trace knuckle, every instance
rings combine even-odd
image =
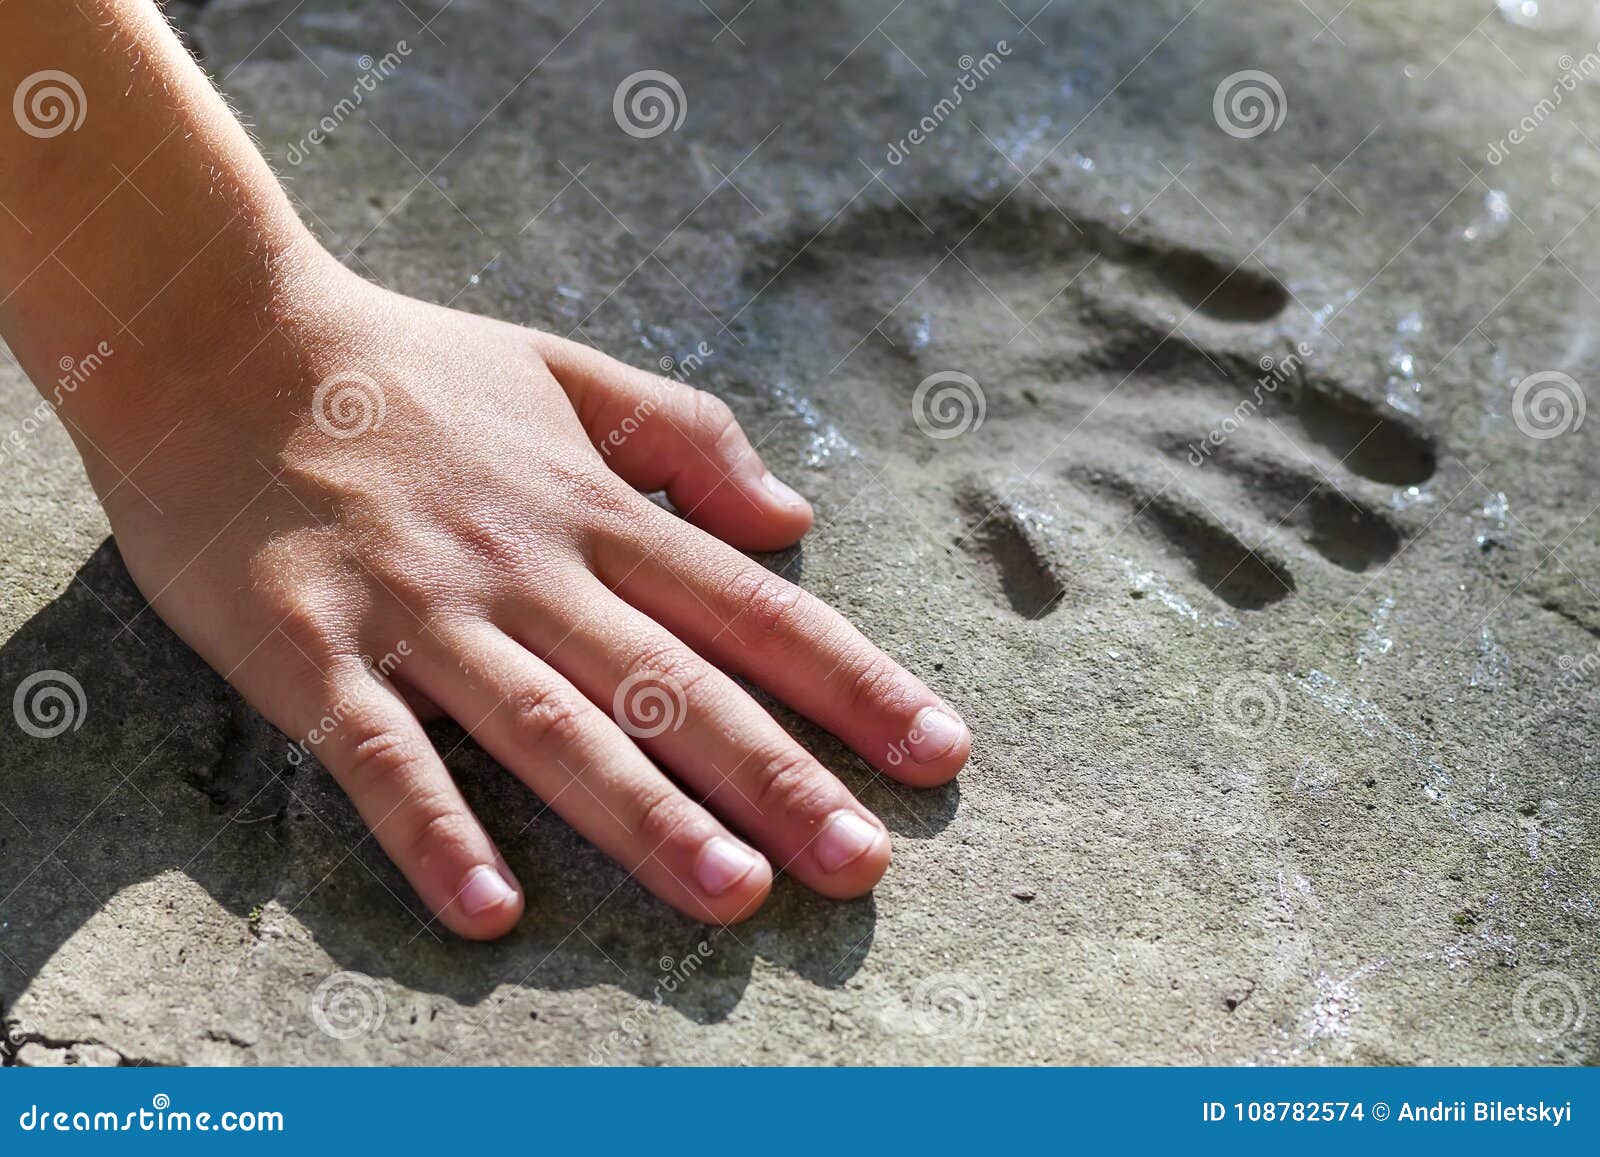
[[[706,445],[722,452],[731,453],[739,451],[744,443],[743,431],[731,407],[719,397],[697,388],[690,397],[694,424]]]
[[[570,493],[574,500],[586,506],[597,504],[608,508],[618,505],[620,486],[616,477],[602,466],[596,466],[586,463],[557,462],[549,464],[549,469],[557,482]]]
[[[291,649],[320,669],[327,669],[336,657],[336,650],[322,612],[308,600],[301,598],[283,600],[276,608],[276,630],[290,645]]]
[[[706,662],[675,641],[649,644],[637,650],[627,670],[631,676],[639,677],[640,681],[663,684],[686,697],[712,670]]]
[[[827,810],[828,797],[833,794],[831,777],[806,753],[796,748],[785,748],[760,756],[749,778],[752,789],[750,793],[757,810],[763,816],[800,815]]]
[[[759,568],[740,570],[727,584],[725,597],[736,614],[763,638],[769,640],[788,638],[798,633],[810,616],[806,593],[777,575]]]
[[[530,327],[520,329],[517,335],[520,355],[525,359],[525,364],[535,373],[547,373],[554,377],[553,367],[561,363],[565,353],[563,340],[552,334]]]
[[[419,806],[406,839],[406,860],[422,871],[457,860],[469,858],[476,825],[463,811],[440,804]]]
[[[580,739],[583,729],[583,711],[573,696],[558,688],[549,687],[532,689],[513,695],[506,704],[510,727],[515,741],[519,746],[534,748],[548,745],[571,746]]]
[[[438,557],[443,537],[436,530],[445,529],[450,537],[473,551],[496,549],[503,535],[497,534],[488,518],[479,518],[476,512],[452,511],[449,518],[428,518],[426,527],[412,521],[386,526],[378,531],[359,534],[344,547],[343,567],[370,578],[384,595],[406,606],[423,607],[435,601],[446,586],[439,568],[419,564],[420,560]]]
[[[510,518],[498,515],[487,503],[474,510],[457,512],[450,525],[455,542],[474,558],[480,559],[497,572],[514,571],[525,564],[529,550],[529,538],[525,525],[515,524]],[[433,587],[437,580],[424,579],[419,576],[396,573],[406,569],[406,560],[417,556],[417,552],[409,552],[386,562],[384,567],[390,580],[399,579],[401,590],[412,591],[419,601],[430,602],[437,594]]]
[[[387,783],[402,776],[413,763],[415,756],[411,742],[398,733],[385,729],[371,729],[354,735],[347,749],[342,777],[352,794],[359,795],[366,789]]]
[[[635,816],[634,831],[645,844],[647,856],[692,832],[693,811],[684,797],[671,789],[665,789],[642,797],[636,801],[637,810]]]
[[[847,700],[851,713],[876,710],[903,697],[901,671],[895,663],[882,654],[876,652],[864,657],[853,666],[848,677]]]
[[[715,441],[739,424],[730,406],[721,397],[698,388],[692,388],[686,395],[686,401],[698,431]]]
[[[654,508],[651,503],[625,484],[607,468],[562,463],[549,466],[556,492],[563,494],[571,512],[582,522],[608,522],[625,528],[637,526]]]

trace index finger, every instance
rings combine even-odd
[[[595,567],[608,586],[721,667],[753,681],[846,742],[868,762],[889,776],[920,787],[948,782],[965,764],[970,752],[971,735],[957,713],[826,604],[715,539],[660,511],[659,518],[645,516],[637,534],[624,533],[596,552]]]

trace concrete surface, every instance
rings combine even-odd
[[[436,935],[321,769],[290,766],[286,744],[142,608],[54,419],[6,463],[0,495],[0,691],[44,669],[71,673],[85,692],[79,729],[40,739],[0,714],[0,1053],[18,1063],[1516,1063],[1597,1061],[1600,795],[1592,704],[1600,671],[1595,420],[1545,439],[1524,434],[1513,388],[1529,374],[1561,372],[1592,393],[1597,371],[1600,75],[1580,71],[1600,32],[1581,4],[1293,3],[834,2],[601,0],[217,0],[180,9],[196,48],[258,133],[308,219],[346,261],[392,288],[582,338],[645,367],[664,363],[729,399],[777,467],[816,499],[821,528],[783,565],[939,688],[975,722],[975,760],[956,787],[926,795],[886,786],[814,729],[801,732],[893,825],[896,865],[872,898],[833,905],[783,881],[757,920],[719,933],[674,916],[546,815],[506,775],[468,745],[451,763],[530,890],[528,917],[506,942],[471,946]],[[667,72],[683,91],[681,126],[623,132],[612,98],[628,76]],[[1240,70],[1270,73],[1264,125],[1215,95]],[[13,365],[0,368],[5,429],[22,428],[34,398]],[[1494,165],[1490,149],[1527,115],[1534,127]],[[355,105],[340,105],[391,52],[396,63]]]

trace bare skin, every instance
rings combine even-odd
[[[132,576],[156,613],[278,727],[329,768],[429,909],[461,936],[492,939],[512,929],[524,908],[521,886],[452,781],[419,720],[447,713],[552,808],[666,902],[697,919],[732,923],[757,910],[780,869],[830,898],[865,894],[887,870],[891,843],[882,823],[729,677],[743,676],[838,735],[882,772],[924,787],[948,781],[966,761],[971,739],[955,712],[827,607],[740,553],[789,546],[812,526],[808,503],[770,475],[723,402],[563,339],[405,298],[359,279],[325,252],[302,226],[246,136],[147,0],[10,0],[0,7],[0,89],[9,94],[44,70],[68,73],[83,90],[83,123],[54,133],[36,108],[0,124],[0,333],[74,436]],[[58,365],[109,347],[86,382],[62,389]],[[643,497],[664,489],[679,516]]]

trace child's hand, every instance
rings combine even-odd
[[[460,934],[489,938],[507,932],[523,909],[518,885],[412,714],[436,704],[574,826],[665,900],[696,919],[731,922],[754,912],[779,867],[829,897],[857,896],[874,886],[889,862],[889,840],[880,823],[721,669],[749,678],[842,737],[874,766],[916,785],[947,781],[967,759],[968,733],[941,701],[824,605],[732,549],[784,547],[811,526],[807,503],[771,477],[722,402],[559,339],[402,298],[354,277],[319,252],[282,285],[267,320],[249,313],[229,336],[168,366],[139,353],[163,385],[153,402],[96,437],[85,455],[133,577],[163,618],[273,722],[326,763],[426,903]],[[664,489],[697,529],[645,499],[637,490]]]
[[[911,783],[943,783],[965,763],[970,738],[953,713],[831,611],[734,550],[785,547],[810,528],[810,507],[768,475],[724,404],[565,341],[395,296],[346,272],[307,235],[260,155],[148,0],[0,2],[0,77],[24,77],[12,117],[0,123],[0,333],[73,434],[133,577],[162,617],[273,722],[328,766],[426,903],[452,928],[472,938],[503,935],[523,910],[518,885],[426,738],[417,714],[446,712],[565,818],[668,902],[698,919],[727,922],[749,915],[767,894],[774,865],[828,896],[856,896],[875,885],[890,858],[883,826],[720,669],[751,679],[845,739],[872,764]],[[56,383],[62,357],[111,349],[86,383]],[[638,493],[662,488],[698,530]]]

